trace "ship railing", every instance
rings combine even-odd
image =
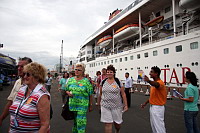
[[[101,57],[106,57],[112,55],[114,53],[110,52],[112,53],[106,53],[96,54],[96,58]]]
[[[185,88],[186,90],[186,84],[174,83],[165,83],[167,92],[168,96],[167,94],[167,99],[172,99],[174,97],[173,93],[173,89],[175,89],[180,93],[183,95],[184,93]],[[150,86],[151,88],[150,84],[147,84],[149,83],[143,81],[143,82],[134,81],[132,87],[131,92],[138,92],[146,94],[144,95],[149,95],[150,91]]]
[[[88,58],[90,57],[87,57],[87,62],[89,62],[95,60],[95,56],[91,56],[93,57]]]
[[[153,40],[152,42],[148,42],[142,43],[142,46],[150,45],[151,44],[162,41],[167,40],[173,38],[173,34],[170,34],[166,36],[158,39]],[[138,45],[137,49],[139,47]]]
[[[200,26],[199,25],[193,28],[190,28],[189,30],[189,34],[190,33],[200,30]]]
[[[186,88],[187,84],[181,83],[167,82],[165,82],[165,85],[168,87],[173,87]],[[133,84],[147,85],[148,83],[142,80],[143,79],[139,79],[137,80],[133,80]],[[125,83],[125,80],[121,80],[122,83]]]
[[[191,32],[199,31],[200,30],[200,26],[198,25],[194,27],[188,29],[188,33],[193,33]],[[177,33],[177,34],[175,35],[180,36],[184,35],[182,29],[178,32]],[[187,33],[186,32],[186,34],[187,34]]]
[[[166,40],[173,38],[174,38],[174,34],[172,32],[171,34],[167,34],[169,35],[163,37],[159,39],[156,39],[151,42],[147,42],[142,44],[142,46],[148,45],[154,43]],[[200,30],[200,26],[198,24],[198,26],[191,28],[190,28],[188,32],[190,33]],[[180,32],[177,32],[176,36],[179,37],[177,36],[182,36],[183,35],[183,31],[178,31]]]

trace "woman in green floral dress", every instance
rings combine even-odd
[[[75,68],[75,77],[70,78],[66,86],[66,92],[69,97],[69,109],[72,111],[74,111],[75,117],[74,122],[73,133],[85,133],[85,130],[87,121],[86,117],[86,113],[89,106],[89,112],[92,111],[92,99],[93,89],[92,85],[88,79],[84,77],[85,68],[83,64],[77,64]]]

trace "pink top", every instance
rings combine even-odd
[[[108,75],[100,75],[99,77],[98,75],[97,83],[97,87],[100,87],[101,82],[108,77],[106,76]]]

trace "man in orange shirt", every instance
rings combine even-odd
[[[153,67],[152,67],[150,72],[149,74],[152,79],[153,77],[153,81],[151,81],[145,74],[144,79],[144,81],[148,82],[151,86],[150,94],[150,98],[143,104],[141,104],[141,108],[144,108],[149,102],[150,104],[150,121],[153,133],[166,133],[165,125],[164,120],[164,115],[165,109],[164,105],[166,104],[167,96],[166,88],[163,81],[160,78],[161,69],[156,66],[155,66]]]

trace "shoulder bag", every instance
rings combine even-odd
[[[73,120],[74,118],[74,112],[69,110],[69,98],[68,96],[66,103],[63,108],[62,111],[61,116],[66,120]]]

